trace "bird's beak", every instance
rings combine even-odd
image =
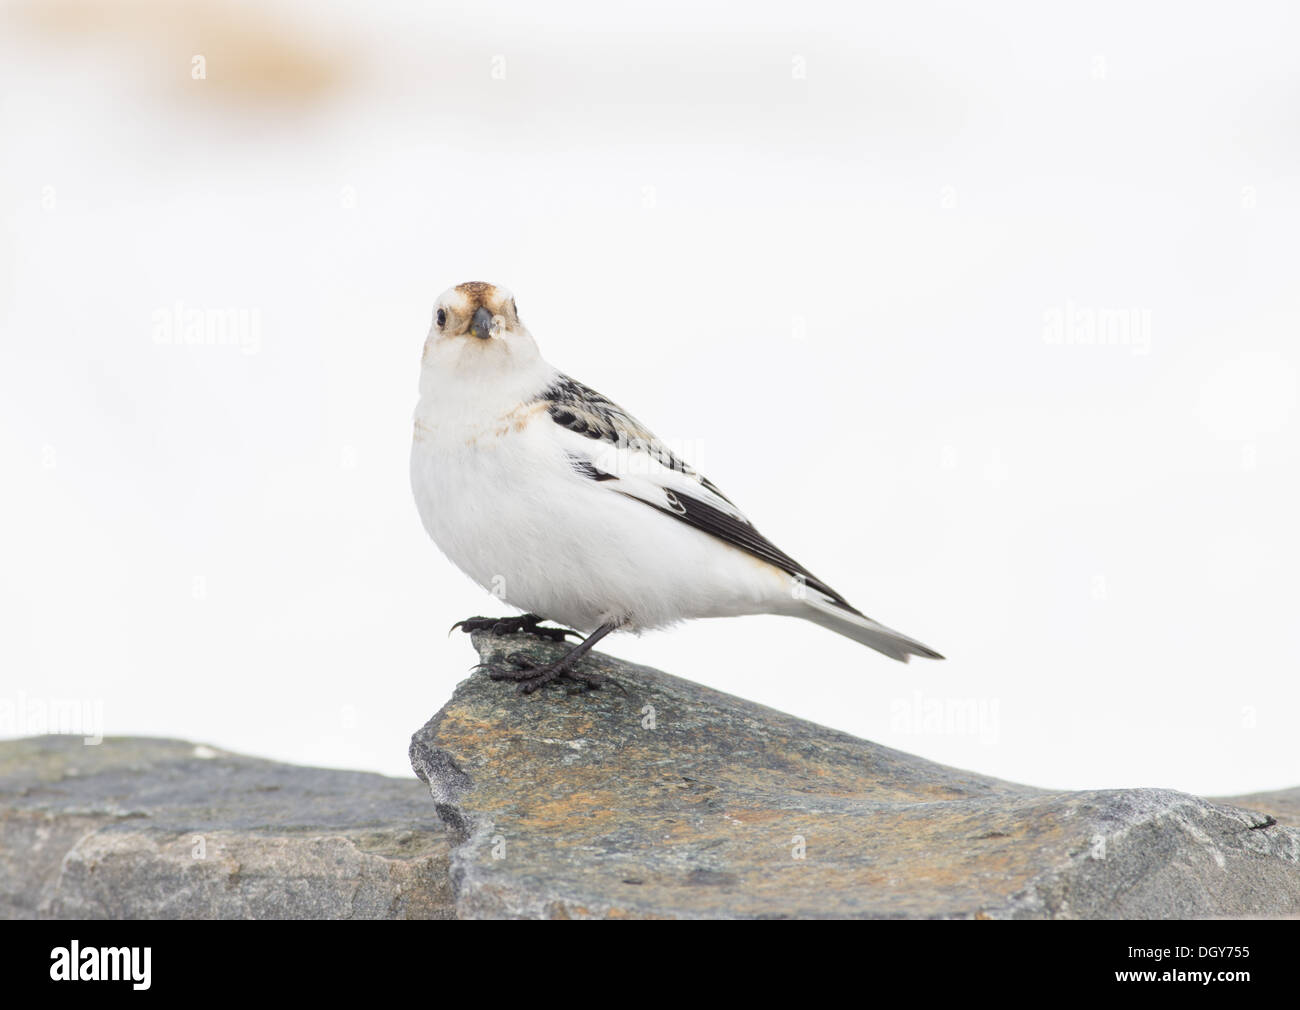
[[[490,339],[492,335],[493,315],[484,307],[479,307],[473,315],[469,331],[471,335],[484,340]]]

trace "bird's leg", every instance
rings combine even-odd
[[[511,656],[506,659],[517,668],[512,670],[499,667],[489,667],[489,676],[494,680],[508,680],[516,682],[520,693],[529,694],[555,679],[565,677],[584,685],[589,689],[597,689],[610,679],[598,674],[579,672],[574,667],[595,644],[618,627],[618,623],[605,623],[584,640],[558,659],[548,664],[539,664],[525,656]]]
[[[451,630],[460,629],[465,632],[485,631],[500,635],[524,632],[549,641],[564,642],[569,634],[579,638],[583,637],[577,632],[569,629],[539,626],[544,619],[538,615],[529,613],[513,617],[498,618],[474,617],[460,621],[453,625]]]

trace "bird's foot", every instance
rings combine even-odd
[[[581,639],[581,634],[570,629],[540,626],[544,618],[534,614],[525,614],[520,616],[502,618],[474,617],[460,621],[452,626],[451,631],[459,629],[467,633],[478,631],[485,631],[499,635],[504,635],[524,632],[549,641],[564,642],[569,634]]]
[[[575,682],[580,692],[595,690],[606,684],[614,684],[622,689],[622,685],[603,675],[581,671],[574,668],[579,657],[565,656],[551,663],[541,664],[524,655],[513,655],[505,658],[514,668],[484,665],[490,678],[495,681],[507,680],[516,683],[518,693],[530,694],[556,679],[565,678]]]

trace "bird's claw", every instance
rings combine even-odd
[[[485,631],[498,635],[505,635],[524,632],[549,641],[558,642],[565,642],[570,634],[581,640],[584,636],[573,630],[564,628],[544,627],[540,625],[544,619],[534,614],[525,614],[515,617],[496,618],[482,617],[473,617],[456,622],[449,630],[448,635],[459,629],[467,633],[478,631]]]

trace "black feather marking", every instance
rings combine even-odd
[[[632,495],[625,495],[650,506],[665,515],[687,524],[780,569],[793,577],[802,578],[808,586],[826,595],[832,603],[858,616],[865,616],[853,607],[839,594],[768,540],[750,523],[693,498],[679,490],[668,492],[671,507],[661,506]]]
[[[704,486],[720,497],[725,497],[661,442],[642,424],[612,401],[584,384],[565,375],[561,375],[535,398],[539,401],[548,402],[548,413],[554,422],[576,433],[646,453],[666,468],[698,478]]]
[[[614,480],[618,479],[615,475],[599,470],[588,460],[569,452],[568,457],[574,470],[583,477],[599,482]]]

